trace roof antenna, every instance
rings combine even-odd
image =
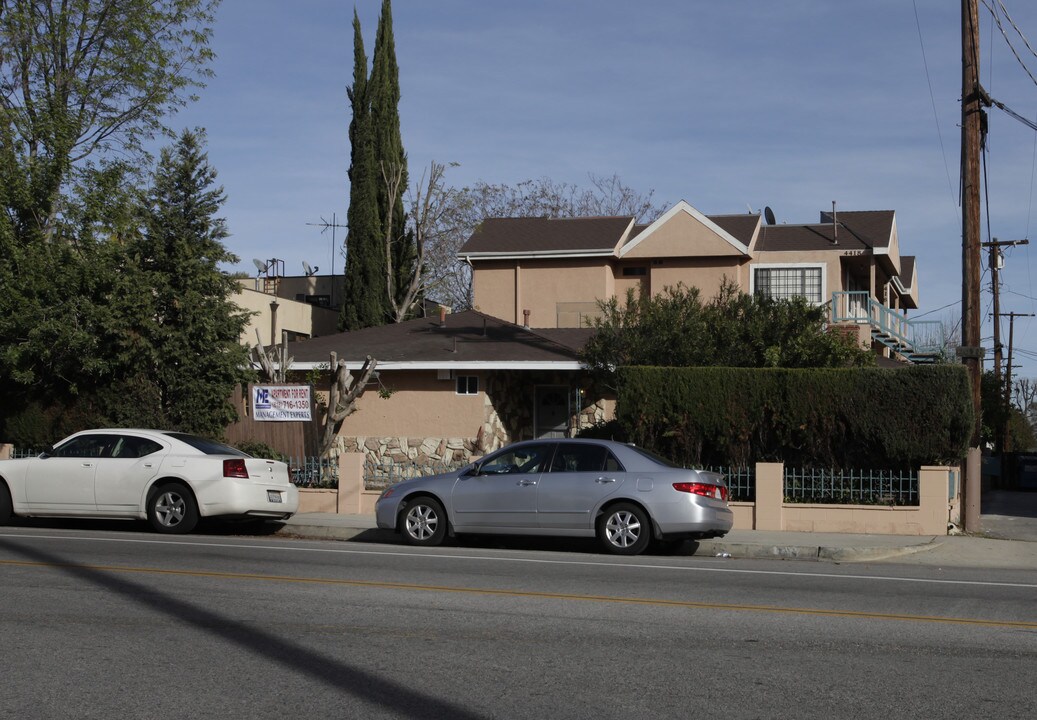
[[[832,202],[832,214],[833,234],[833,238],[832,243],[836,245],[838,244],[838,227],[836,207],[836,202],[834,199]]]

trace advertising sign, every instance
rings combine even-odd
[[[252,389],[252,400],[253,418],[258,421],[310,421],[312,417],[311,387],[307,385],[254,385]]]

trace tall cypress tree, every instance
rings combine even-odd
[[[378,181],[378,215],[383,235],[388,231],[392,240],[392,255],[397,301],[401,299],[413,273],[416,260],[416,250],[413,237],[406,232],[403,196],[408,187],[407,157],[403,147],[398,109],[400,98],[399,75],[395,49],[390,0],[383,0],[376,38],[372,71],[369,88],[371,117],[374,134],[375,170]],[[383,169],[398,168],[401,174],[398,192],[392,210],[392,227],[388,228],[389,206],[388,189],[382,175]]]
[[[369,96],[370,86],[367,79],[367,62],[358,15],[354,9],[354,70],[353,85],[347,91],[352,107],[352,118],[349,129],[351,147],[350,184],[350,201],[347,218],[346,261],[343,302],[339,323],[342,330],[353,330],[384,324],[388,316],[384,245],[378,206],[378,192],[380,173],[377,164]]]

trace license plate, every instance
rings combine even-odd
[[[280,492],[276,491],[268,490],[268,501],[272,503],[282,503],[282,497]]]

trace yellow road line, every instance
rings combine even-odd
[[[993,620],[855,611],[740,604],[714,603],[674,600],[493,589],[487,589],[385,582],[254,574],[96,565],[0,560],[2,566],[50,568],[68,568],[81,570],[244,580],[341,586],[479,595],[628,604],[667,607],[793,614],[834,617],[953,624],[992,627],[1005,627],[1037,630],[1037,622]]]

